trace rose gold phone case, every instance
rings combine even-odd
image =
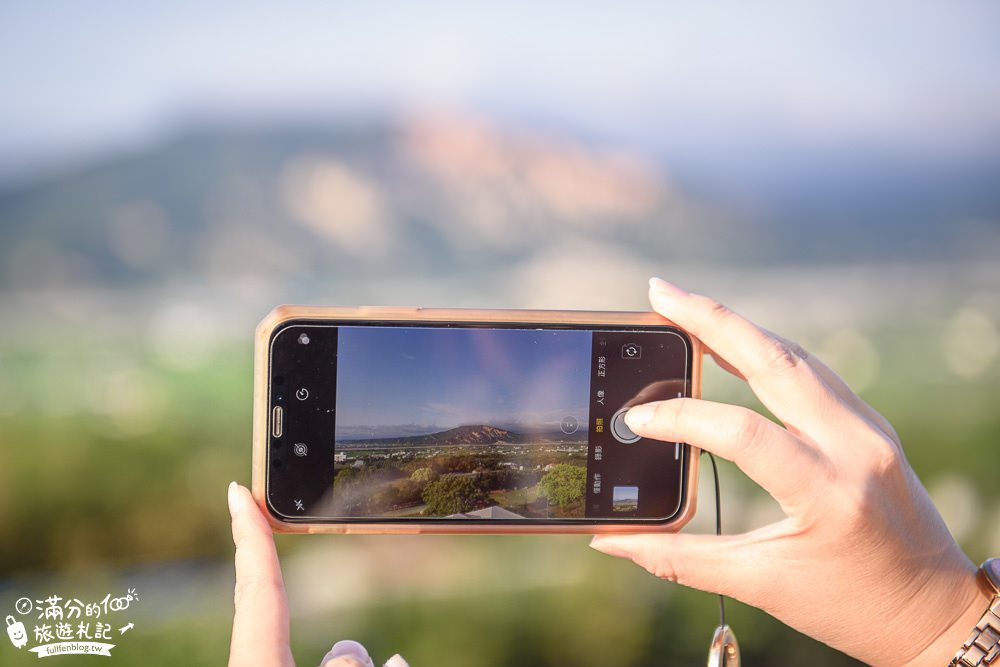
[[[571,324],[609,326],[624,325],[675,325],[658,314],[651,312],[453,309],[370,307],[326,307],[281,305],[271,311],[256,328],[255,339],[252,493],[275,532],[287,533],[394,534],[572,534],[676,532],[692,518],[696,510],[696,497],[700,451],[692,446],[685,472],[685,488],[681,511],[673,520],[663,523],[551,524],[462,523],[423,523],[415,519],[394,523],[289,523],[275,517],[268,509],[265,497],[267,467],[269,346],[272,332],[284,322],[304,319],[349,321],[484,322],[536,324]],[[692,396],[701,397],[702,346],[691,334]]]

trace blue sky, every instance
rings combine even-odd
[[[469,423],[513,426],[518,422],[531,426],[557,427],[562,417],[573,415],[586,425],[590,375],[591,333],[578,331],[545,331],[502,329],[450,329],[378,327],[341,327],[338,340],[337,439],[363,437],[356,427],[371,427],[378,436],[431,431]]]
[[[762,171],[857,156],[858,162],[887,155],[903,164],[960,165],[1000,159],[1000,4],[987,0],[916,3],[904,1],[815,3],[585,2],[307,2],[293,3],[95,0],[84,4],[16,0],[0,3],[0,177],[145,143],[199,119],[332,118],[339,114],[404,113],[413,109],[472,110],[658,152],[680,166],[736,181]]]

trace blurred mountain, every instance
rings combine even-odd
[[[0,194],[0,287],[30,287],[162,283],[177,279],[208,282],[221,277],[301,278],[310,276],[363,278],[367,276],[441,274],[460,269],[487,270],[542,252],[569,252],[582,246],[665,256],[715,254],[720,233],[732,230],[717,212],[674,190],[658,167],[636,155],[586,146],[573,141],[499,129],[485,121],[420,118],[398,123],[380,122],[331,129],[283,128],[191,131],[159,145],[64,172]]]
[[[389,437],[337,439],[338,445],[361,448],[373,446],[416,446],[439,445],[445,446],[464,445],[489,445],[505,443],[522,444],[545,444],[577,442],[582,438],[585,443],[585,433],[571,436],[557,428],[548,428],[541,426],[514,431],[500,426],[484,424],[470,424],[419,435]]]
[[[534,259],[543,268],[566,258],[595,263],[608,256],[618,262],[720,262],[731,265],[863,258],[984,255],[999,248],[997,222],[913,216],[880,202],[877,217],[815,215],[799,203],[792,218],[774,210],[752,210],[680,188],[659,162],[635,153],[465,117],[419,117],[398,121],[376,121],[325,127],[211,128],[192,130],[133,153],[117,155],[0,192],[0,288],[161,285],[176,282],[207,284],[224,279],[355,281],[495,273],[512,264]]]
[[[338,441],[338,444],[345,446],[382,446],[403,447],[437,445],[445,446],[466,445],[488,445],[525,441],[525,436],[500,427],[483,424],[473,424],[460,426],[445,430],[418,436],[407,436],[392,438],[379,438],[360,440],[348,440]]]

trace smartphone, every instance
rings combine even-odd
[[[687,444],[642,439],[628,429],[623,417],[629,407],[650,401],[700,395],[701,346],[697,340],[655,313],[563,311],[361,308],[279,306],[258,325],[255,343],[253,494],[277,532],[372,533],[584,533],[678,530],[694,514],[699,452]]]

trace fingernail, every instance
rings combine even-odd
[[[625,555],[624,551],[622,549],[606,538],[598,536],[595,536],[591,541],[589,546],[594,549],[604,554],[617,557],[621,557]]]
[[[240,504],[240,496],[238,486],[236,481],[232,481],[229,485],[227,495],[229,510],[232,517],[238,511]]]
[[[649,285],[650,289],[656,292],[667,296],[678,297],[688,296],[688,292],[671,283],[664,280],[658,277],[652,277],[649,281]]]
[[[409,665],[404,658],[398,654],[395,654],[391,657],[384,663],[383,667],[409,667]]]
[[[655,405],[651,404],[643,404],[629,409],[624,418],[627,426],[632,429],[640,428],[651,421],[655,413]]]
[[[373,663],[369,662],[363,662],[356,657],[352,656],[346,656],[342,655],[325,661],[319,667],[373,667]]]
[[[363,645],[353,640],[343,640],[335,643],[331,649],[324,657],[320,664],[321,667],[330,661],[340,658],[346,658],[355,661],[363,667],[374,667],[373,663],[367,651]]]

